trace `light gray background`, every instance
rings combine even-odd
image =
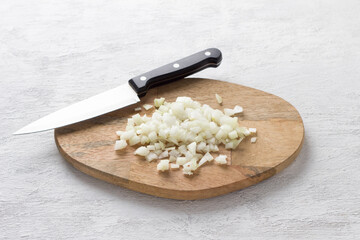
[[[220,1],[216,0],[192,1],[23,1],[5,0],[0,3],[0,216],[0,238],[7,239],[242,239],[360,239],[360,56],[360,1],[249,1]],[[278,95],[293,104],[303,116],[306,132],[305,142],[300,155],[292,165],[281,173],[264,182],[238,192],[202,201],[175,201],[144,195],[94,179],[76,170],[64,161],[56,149],[52,131],[24,136],[12,136],[11,133],[30,122],[69,104],[121,84],[134,76],[207,47],[217,47],[222,50],[224,59],[220,68],[206,70],[196,75],[247,85]]]

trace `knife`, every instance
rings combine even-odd
[[[209,67],[216,67],[220,65],[222,58],[221,50],[214,48],[209,48],[163,66],[135,77],[131,79],[126,83],[115,88],[99,94],[59,110],[31,123],[17,131],[13,134],[24,134],[43,131],[61,127],[95,117],[136,103],[140,101],[139,97],[145,96],[148,89],[160,85],[172,82],[178,80]]]

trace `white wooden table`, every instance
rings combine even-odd
[[[0,239],[250,239],[360,239],[360,2],[356,0],[334,1],[212,1],[98,1],[94,0],[32,1],[3,0],[0,6]],[[124,83],[133,76],[208,47],[217,47],[222,50],[224,59],[219,69],[208,69],[196,75],[247,85],[278,95],[293,104],[303,116],[306,132],[305,143],[300,155],[292,165],[281,173],[266,181],[241,191],[211,199],[199,201],[177,201],[157,198],[130,191],[92,178],[74,169],[59,154],[54,143],[53,131],[23,136],[11,136],[12,132],[40,117],[74,102]]]

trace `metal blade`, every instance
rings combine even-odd
[[[89,98],[59,110],[44,117],[22,128],[13,134],[23,134],[35,132],[43,131],[60,127],[64,126],[98,116],[135,103],[139,102],[140,100],[134,90],[127,83],[120,86]]]

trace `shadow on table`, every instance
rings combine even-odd
[[[79,171],[74,168],[64,160],[63,162],[67,169],[73,172],[75,177],[84,184],[90,187],[104,192],[104,195],[111,195],[124,201],[128,201],[143,206],[147,205],[152,208],[157,208],[171,212],[178,213],[178,212],[195,214],[208,213],[212,211],[218,211],[224,209],[233,208],[237,205],[243,205],[245,204],[254,205],[258,202],[275,195],[282,190],[290,189],[304,173],[311,158],[311,147],[305,137],[303,147],[299,155],[291,165],[278,174],[264,181],[239,191],[208,199],[187,201],[167,199],[156,197],[140,193],[117,186],[97,179],[87,175]]]

